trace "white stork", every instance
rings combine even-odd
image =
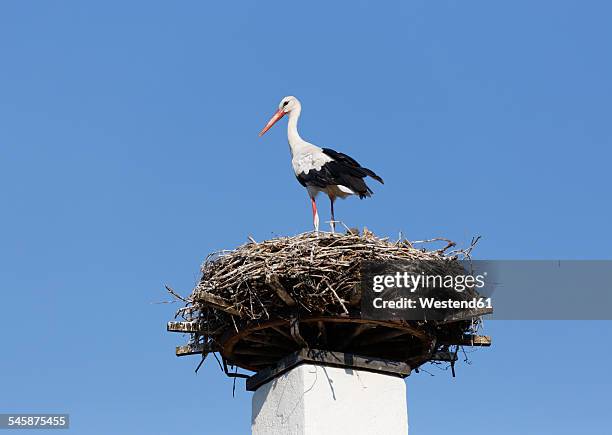
[[[297,125],[301,110],[301,105],[298,99],[292,96],[287,96],[282,99],[276,112],[259,134],[260,137],[266,132],[280,119],[285,115],[289,113],[288,130],[288,138],[292,160],[292,164],[296,179],[307,189],[312,205],[313,221],[315,232],[319,232],[319,219],[315,199],[319,191],[327,194],[330,200],[331,208],[331,224],[332,232],[335,232],[334,202],[336,198],[344,198],[351,195],[358,195],[360,199],[368,197],[373,193],[364,181],[365,176],[369,176],[383,184],[383,179],[369,169],[363,167],[351,157],[327,148],[321,148],[303,140],[298,133]]]

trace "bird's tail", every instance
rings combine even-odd
[[[382,184],[384,184],[384,180],[373,171],[367,168],[362,168],[365,173],[369,176]]]

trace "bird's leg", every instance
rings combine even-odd
[[[335,197],[334,196],[330,196],[331,214],[331,223],[330,221],[331,229],[332,233],[335,233],[335,225],[334,206]]]
[[[319,228],[319,218],[317,210],[316,203],[314,197],[311,197],[312,210],[313,214],[313,221],[315,232],[317,232],[318,234]]]

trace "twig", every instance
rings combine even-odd
[[[184,302],[189,302],[189,300],[185,298],[184,298],[175,292],[172,288],[167,285],[165,285],[166,290],[173,296],[178,299]]]

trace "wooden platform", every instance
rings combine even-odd
[[[195,343],[177,347],[176,352],[177,356],[181,356],[215,352],[219,352],[228,363],[244,369],[257,372],[267,367],[275,366],[281,360],[303,349],[317,349],[325,351],[346,353],[390,361],[402,362],[415,369],[428,361],[455,361],[456,354],[439,350],[452,345],[477,346],[488,346],[492,343],[489,336],[466,335],[459,337],[450,337],[441,335],[430,325],[416,326],[404,321],[384,321],[347,317],[320,317],[281,319],[253,324],[237,332],[231,330],[222,335],[220,342],[215,345]],[[201,333],[197,322],[168,322],[168,331],[189,333],[196,337]]]

